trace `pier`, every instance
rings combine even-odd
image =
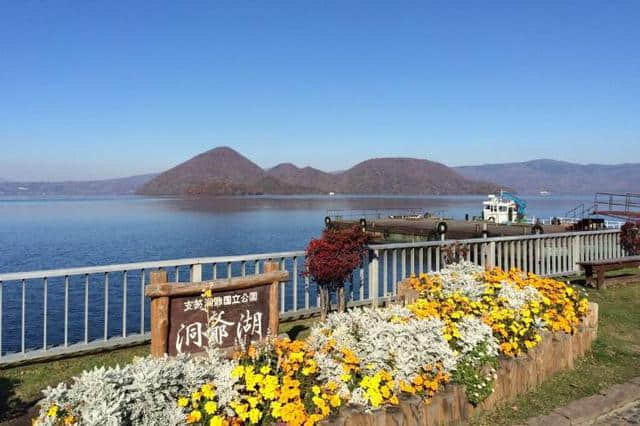
[[[364,229],[369,232],[375,241],[385,242],[394,241],[428,241],[441,240],[443,235],[447,239],[461,239],[491,237],[522,236],[534,234],[568,232],[567,226],[547,224],[541,225],[537,228],[535,224],[523,223],[516,223],[508,225],[504,225],[488,222],[433,218],[382,218],[365,220]],[[339,220],[331,220],[331,225],[339,228],[357,226],[362,226],[361,220]]]
[[[482,221],[475,217],[462,220],[446,217],[443,213],[435,214],[424,213],[424,209],[412,208],[396,210],[328,210],[324,225],[339,228],[358,226],[370,234],[373,240],[380,243],[399,242],[434,241],[446,239],[461,239],[516,236],[559,233],[573,231],[577,219],[524,220],[507,224],[502,224],[490,221]],[[604,226],[594,229],[602,229]]]

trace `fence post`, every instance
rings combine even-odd
[[[202,280],[202,264],[194,264],[193,266],[192,264],[191,275],[191,282],[201,282]]]
[[[579,264],[580,260],[581,247],[580,246],[580,237],[579,235],[575,235],[571,237],[572,241],[572,248],[573,256],[572,254],[573,264],[573,270],[575,273],[579,273],[581,269],[581,268]]]
[[[152,298],[150,309],[151,321],[151,355],[155,357],[163,357],[167,352],[167,346],[169,327],[169,298],[166,296]],[[167,272],[163,270],[150,272],[150,283],[147,290],[158,289],[168,286],[167,279]]]
[[[284,283],[275,282],[270,286],[269,301],[270,309],[274,309],[278,312],[284,311],[285,306],[281,306],[278,311],[279,301],[279,292],[284,290]],[[279,323],[279,314],[277,315],[270,315],[269,324],[270,329],[274,335],[278,335]],[[264,264],[264,273],[276,272],[281,270],[279,262],[267,261]]]
[[[372,303],[373,308],[378,308],[379,288],[379,250],[373,250],[369,265],[369,271],[368,275],[369,281],[369,293]]]
[[[488,245],[488,256],[487,260],[486,269],[491,269],[495,268],[496,264],[495,253],[496,247],[496,243],[495,241],[491,241]]]

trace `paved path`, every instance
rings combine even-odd
[[[526,423],[529,426],[580,426],[584,425],[617,426],[640,425],[640,377],[636,377],[629,382],[615,385],[597,394],[574,401],[567,405],[553,410],[550,414],[528,419]]]
[[[599,420],[593,424],[600,426],[617,426],[640,425],[640,398],[639,400],[625,407],[619,411],[609,414]]]

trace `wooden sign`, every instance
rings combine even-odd
[[[288,281],[288,272],[279,270],[277,263],[265,263],[265,270],[263,274],[197,283],[182,283],[170,284],[166,282],[166,275],[164,271],[152,272],[151,283],[146,290],[146,295],[151,298],[151,332],[152,336],[151,353],[155,356],[162,356],[166,353],[172,356],[184,353],[195,353],[204,351],[209,344],[222,349],[232,349],[262,340],[269,334],[277,335],[279,322],[278,295],[279,282]],[[207,290],[211,290],[211,296],[204,299],[201,294]]]

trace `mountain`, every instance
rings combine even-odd
[[[496,190],[496,185],[491,183],[474,181],[466,178],[443,164],[427,160],[408,158],[378,158],[365,161],[340,174],[341,180],[341,192],[364,194],[474,194],[491,192]]]
[[[340,190],[340,178],[338,174],[327,173],[311,167],[300,168],[290,163],[282,163],[266,171],[268,175],[288,184],[293,185],[300,185],[309,188],[316,188],[316,192],[328,192]]]
[[[160,174],[140,188],[138,193],[145,195],[217,195],[325,193],[332,192],[351,194],[470,194],[477,193],[484,194],[499,189],[496,185],[486,182],[477,182],[464,177],[445,165],[427,160],[406,158],[383,158],[367,160],[343,172],[328,173],[311,167],[300,168],[290,163],[283,163],[265,171],[240,154],[228,147],[219,147],[203,153]]]
[[[0,182],[0,195],[43,196],[68,196],[111,195],[121,195],[134,194],[138,188],[156,176],[155,174],[147,174],[113,179],[86,181],[41,182]]]
[[[194,195],[208,193],[213,193],[221,195],[230,194],[245,194],[258,192],[253,190],[252,185],[265,176],[264,170],[229,147],[218,147],[198,155],[187,161],[162,173],[144,185],[139,192],[145,195],[179,195],[183,194]]]
[[[456,167],[457,172],[470,179],[490,180],[499,184],[511,187],[519,193],[532,194],[546,191],[556,194],[593,194],[597,192],[640,192],[640,163],[632,163],[613,165],[591,164],[585,165],[547,159],[540,159],[525,162]]]

